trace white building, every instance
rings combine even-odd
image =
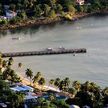
[[[76,0],[76,3],[80,5],[84,5],[85,0]]]
[[[10,19],[16,16],[18,14],[16,12],[8,10],[7,12],[6,10],[6,16],[9,20]]]
[[[2,19],[6,20],[7,18],[4,16],[0,16],[0,19]]]
[[[75,105],[70,105],[70,108],[81,108],[79,106]]]

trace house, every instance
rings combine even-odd
[[[0,102],[0,108],[7,108],[7,105],[4,103]]]
[[[10,19],[16,16],[18,14],[16,12],[9,10],[8,9],[5,13],[7,18]]]
[[[6,20],[7,18],[4,16],[0,16],[0,19],[4,20],[2,19]]]
[[[0,16],[0,22],[1,22],[7,19],[5,16]],[[5,71],[3,70],[5,69],[1,66],[3,65],[0,65],[1,72]]]
[[[34,90],[35,89],[29,86],[23,85],[16,85],[18,86],[10,87],[10,88],[12,91],[17,92],[26,92],[24,93],[29,92],[33,92]]]
[[[76,0],[76,3],[79,5],[84,5],[85,0]]]
[[[70,108],[81,108],[79,106],[75,105],[70,105]]]

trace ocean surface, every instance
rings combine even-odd
[[[63,78],[68,77],[72,80],[78,80],[81,82],[87,81],[87,80],[95,82],[101,86],[108,86],[108,16],[93,16],[91,17],[86,18],[73,22],[63,22],[45,26],[37,27],[19,28],[21,29],[7,31],[3,32],[0,32],[0,51],[3,52],[27,51],[42,50],[49,47],[53,48],[57,48],[60,46],[62,46],[66,48],[86,48],[88,53],[84,54],[76,54],[74,57],[72,54],[60,55],[51,55],[22,57],[18,57],[14,58],[15,62],[13,66],[16,71],[24,76],[25,71],[27,68],[31,68],[34,73],[34,74],[39,71],[42,72],[43,75],[47,80],[58,77],[62,79]],[[18,65],[19,62],[22,62],[23,66],[19,70]],[[14,38],[20,38],[18,39],[12,39]]]

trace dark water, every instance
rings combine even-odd
[[[66,55],[61,55],[41,56],[35,56],[29,57],[15,58],[15,62],[16,61],[14,66],[16,70],[22,74],[24,74],[26,68],[32,68],[34,74],[39,71],[42,72],[46,79],[54,78],[58,77],[63,78],[67,76],[73,80],[85,81],[88,80],[96,82],[102,86],[108,86],[108,16],[104,16],[102,17],[91,17],[82,19],[73,23],[74,22],[68,22],[57,24],[53,24],[50,26],[33,27],[27,28],[22,28],[18,30],[8,31],[0,34],[0,50],[1,52],[22,51],[29,51],[41,49],[49,47],[55,48],[61,46],[65,47],[66,48],[86,48],[87,50],[87,54],[79,54],[75,56],[71,55],[72,54]],[[22,69],[17,69],[16,67],[18,62],[22,62],[24,64]],[[12,40],[13,37],[20,37],[20,40]]]

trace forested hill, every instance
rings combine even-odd
[[[108,0],[0,0],[0,23],[1,25],[8,24],[15,24],[13,23],[19,22],[26,19],[45,19],[46,17],[49,18],[53,18],[53,19],[57,17],[65,17],[66,15],[66,13],[71,13],[71,17],[77,13],[90,13],[97,12],[101,10],[106,10],[107,12],[108,6]]]

